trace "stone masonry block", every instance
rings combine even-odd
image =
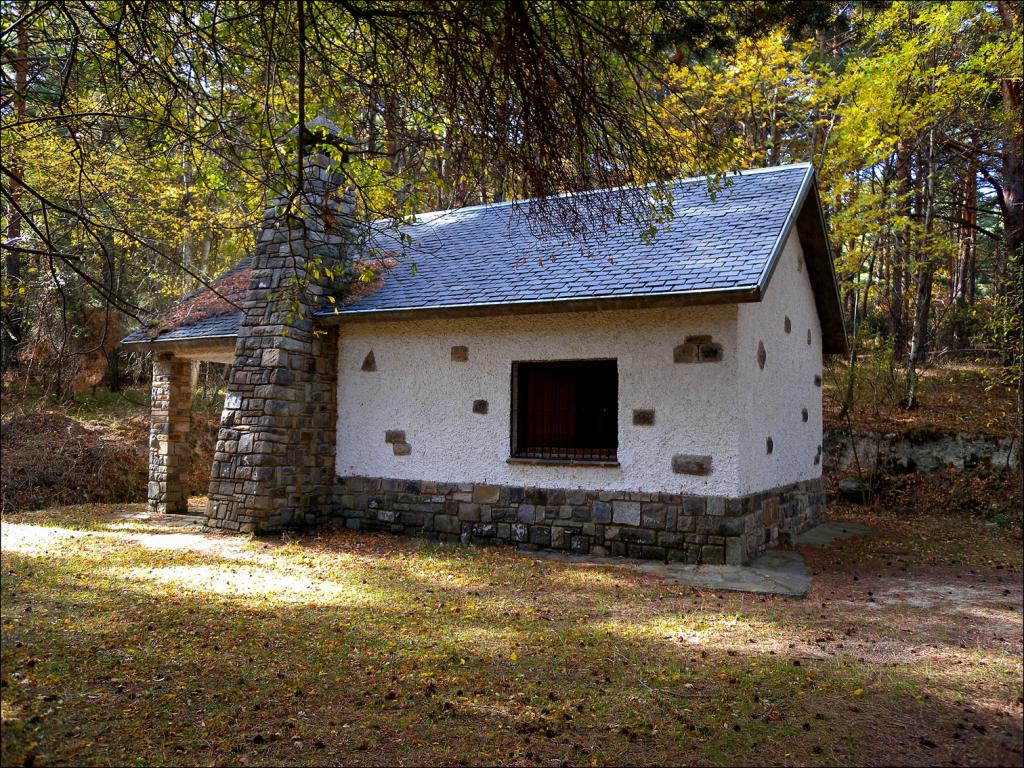
[[[673,359],[675,363],[701,363],[718,362],[723,359],[722,348],[721,344],[713,342],[710,335],[686,336],[684,344],[675,347],[673,351]]]
[[[605,524],[612,522],[612,506],[609,502],[596,501],[592,504],[591,511],[591,519],[594,523]]]
[[[633,410],[632,419],[633,425],[640,426],[652,426],[655,422],[655,409],[637,409]]]
[[[478,503],[493,504],[498,502],[501,489],[497,486],[481,484],[474,485],[472,493],[473,501]]]
[[[614,501],[612,518],[614,523],[621,525],[639,526],[641,523],[641,506],[639,502],[619,501]]]
[[[677,474],[702,475],[709,475],[711,472],[712,456],[675,454],[672,458],[672,471]]]

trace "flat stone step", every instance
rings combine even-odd
[[[117,516],[121,519],[143,521],[158,525],[163,525],[175,527],[186,527],[191,526],[202,527],[204,522],[204,517],[201,515],[178,513],[143,513],[133,514],[129,513]]]
[[[796,545],[800,547],[823,548],[829,546],[836,541],[865,536],[871,533],[870,527],[861,523],[838,521],[827,521],[807,530],[796,538]]]
[[[664,563],[623,558],[596,557],[551,551],[523,552],[528,556],[544,560],[610,567],[630,568],[650,574],[669,582],[714,591],[729,591],[799,598],[805,596],[810,586],[810,580],[802,557],[796,552],[788,550],[771,550],[746,566],[716,565],[693,565],[681,563]]]

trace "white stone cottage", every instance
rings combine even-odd
[[[349,264],[357,245],[353,198],[336,192],[341,178],[325,155],[311,155],[305,171],[303,218],[280,220],[276,206],[267,211],[254,256],[172,309],[158,326],[136,332],[123,343],[154,352],[150,502],[156,512],[186,511],[191,360],[211,360],[232,365],[209,491],[207,525],[234,530],[263,532],[333,520],[354,529],[384,529],[450,541],[499,542],[580,552],[711,563],[741,563],[824,518],[822,478],[822,355],[845,350],[843,317],[813,167],[793,165],[738,174],[712,198],[703,178],[673,183],[675,218],[646,244],[632,224],[613,227],[588,247],[564,238],[535,235],[507,203],[424,214],[395,234],[374,233],[359,259],[378,259],[379,275],[349,292],[305,272],[309,254]],[[296,273],[308,283],[297,309],[285,290]]]

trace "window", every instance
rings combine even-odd
[[[609,462],[617,459],[618,388],[617,365],[615,360],[590,360],[584,361],[534,362],[512,363],[512,458]]]

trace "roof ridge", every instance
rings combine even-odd
[[[451,214],[487,209],[497,209],[514,205],[524,205],[546,199],[567,199],[579,196],[618,192],[626,190],[639,190],[651,188],[661,184],[668,186],[699,181],[711,178],[711,173],[674,179],[663,182],[654,181],[636,185],[625,185],[573,192],[560,193],[549,198],[537,197],[488,203],[483,203],[455,208],[437,209],[412,214],[414,224],[417,217]],[[749,176],[780,172],[790,170],[811,168],[813,164],[807,161],[757,168],[729,171],[724,172],[725,177]],[[370,225],[380,222],[394,223],[394,218],[382,217],[365,222]]]

